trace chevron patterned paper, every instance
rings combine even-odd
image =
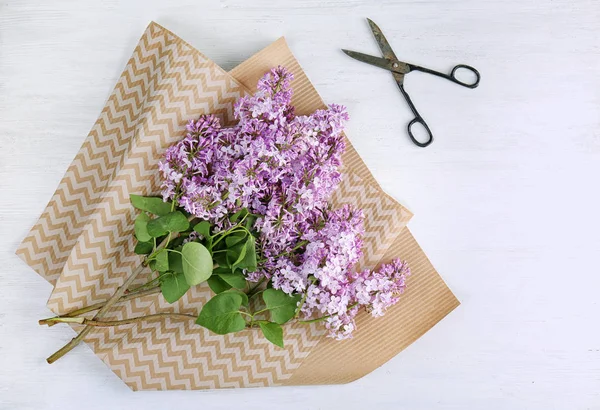
[[[47,305],[56,314],[107,300],[141,261],[133,252],[133,220],[135,213],[129,202],[129,193],[146,195],[158,192],[157,163],[166,147],[183,136],[186,120],[208,113],[218,114],[224,124],[232,124],[234,100],[253,90],[257,78],[273,66],[283,64],[296,75],[294,104],[300,112],[310,112],[324,105],[282,39],[228,73],[172,33],[151,22],[133,53],[97,121],[42,215],[18,249],[17,254],[44,278],[55,285]],[[94,329],[85,340],[99,357],[134,390],[201,389],[272,386],[290,384],[340,383],[362,376],[375,368],[363,365],[360,371],[317,376],[315,359],[332,347],[330,342],[316,325],[290,324],[285,329],[285,349],[277,348],[265,340],[258,330],[248,330],[234,335],[218,336],[190,322],[166,320],[117,327]],[[364,255],[360,267],[373,267],[385,259],[413,252],[415,261],[427,261],[416,242],[408,242],[406,225],[412,214],[382,191],[352,146],[348,143],[343,180],[331,201],[336,205],[350,203],[364,209],[366,229]],[[212,294],[206,285],[194,288],[175,304],[170,305],[157,293],[116,305],[104,318],[111,320],[169,311],[196,314]],[[423,274],[439,279],[429,297],[444,294],[448,302],[441,308],[424,305],[418,311],[429,318],[429,328],[458,304],[433,268]],[[404,342],[386,347],[387,356],[396,354],[415,339],[409,330]],[[372,320],[363,325],[367,335]],[[404,314],[400,310],[394,316],[402,320]],[[388,255],[390,248],[400,255]]]

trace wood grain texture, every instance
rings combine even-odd
[[[600,409],[600,341],[599,310],[600,197],[597,180],[600,170],[600,5],[596,0],[382,1],[240,1],[74,1],[6,0],[0,3],[0,183],[1,269],[0,304],[0,409],[94,409],[231,408],[260,409],[362,409],[370,407],[385,409]],[[348,105],[352,118],[347,134],[381,185],[416,214],[409,227],[461,302],[461,307],[401,354],[365,378],[349,385],[204,392],[131,392],[85,347],[78,348],[55,366],[45,365],[44,355],[70,338],[61,328],[40,328],[35,321],[48,314],[45,303],[51,287],[13,255],[16,247],[44,207],[103,106],[137,40],[150,20],[155,20],[178,34],[228,70],[283,34],[324,100]],[[400,58],[445,71],[458,62],[474,65],[482,74],[482,85],[474,92],[422,74],[407,76],[406,88],[437,138],[432,146],[424,150],[411,146],[404,129],[411,117],[389,74],[350,60],[338,50],[343,47],[376,54],[377,48],[362,17],[369,16],[381,26]]]

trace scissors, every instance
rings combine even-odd
[[[342,49],[347,55],[359,61],[366,63],[391,71],[394,78],[401,92],[413,113],[415,118],[409,122],[407,128],[409,136],[414,144],[420,147],[426,147],[431,144],[433,140],[433,136],[431,131],[427,124],[417,110],[404,88],[404,79],[405,75],[413,71],[419,71],[437,76],[453,82],[464,87],[471,88],[475,88],[479,85],[480,75],[476,69],[468,65],[460,64],[453,67],[449,75],[426,68],[398,60],[390,45],[379,27],[372,20],[367,19],[376,40],[382,52],[383,57],[377,57],[358,52]],[[411,129],[415,123],[422,124],[428,135],[428,139],[424,142],[418,141],[414,136]],[[461,81],[456,76],[456,72],[462,68],[471,72],[475,75],[475,81],[471,83]]]

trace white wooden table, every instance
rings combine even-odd
[[[268,1],[74,1],[6,0],[0,3],[0,279],[0,409],[316,409],[600,409],[600,67],[600,4],[597,0],[379,1],[350,0]],[[41,328],[35,321],[48,314],[45,303],[51,287],[14,256],[15,248],[44,207],[97,116],[140,35],[151,19],[171,29],[228,70],[283,34],[325,100],[347,105],[352,116],[348,135],[382,185],[416,214],[409,227],[463,305],[422,338],[379,370],[350,385],[199,392],[132,392],[84,346],[51,367],[43,359],[73,335],[63,327]],[[407,138],[404,126],[412,117],[388,73],[351,60],[338,50],[344,47],[377,54],[377,47],[363,18],[369,16],[381,26],[401,58],[445,71],[458,62],[474,65],[483,73],[480,88],[471,91],[420,73],[409,76],[405,85],[437,138],[427,150],[414,147]]]

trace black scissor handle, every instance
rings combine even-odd
[[[449,76],[450,80],[460,85],[471,89],[475,88],[479,85],[480,79],[480,74],[476,68],[467,65],[461,64],[457,64],[452,70]],[[456,77],[456,72],[461,69],[471,71],[475,76],[475,81],[471,83],[464,82],[460,80]]]
[[[408,123],[407,127],[407,131],[410,138],[413,143],[418,146],[423,148],[429,146],[433,141],[433,136],[431,131],[427,124],[423,119],[417,110],[412,101],[410,97],[404,88],[402,81],[397,81],[398,86],[408,105],[413,113],[415,117]],[[425,142],[421,142],[416,139],[412,132],[412,126],[417,123],[423,126],[427,133],[428,138]]]
[[[419,71],[437,76],[448,80],[453,82],[457,84],[471,89],[476,88],[479,84],[481,76],[477,69],[471,66],[460,64],[454,66],[450,73],[451,74],[447,74],[433,70],[423,67],[411,64],[409,67],[411,71]],[[471,83],[465,82],[458,79],[456,75],[457,71],[461,69],[471,71],[475,76],[475,81]]]
[[[418,146],[423,148],[429,146],[433,141],[433,136],[431,131],[427,124],[423,119],[423,118],[419,116],[410,121],[407,127],[408,134],[413,143]],[[423,126],[426,131],[428,135],[428,139],[424,142],[418,141],[414,136],[411,129],[413,125],[418,123]]]

